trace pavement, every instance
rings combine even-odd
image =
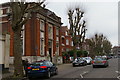
[[[2,78],[5,78],[13,75],[14,71],[14,67],[11,63],[9,66],[9,72],[5,73],[2,74]],[[65,65],[66,66],[70,63],[67,64],[63,64],[57,65],[58,69],[63,69]]]
[[[2,78],[5,78],[13,75],[14,71],[14,67],[11,63],[9,66],[9,72],[6,72],[2,74]]]

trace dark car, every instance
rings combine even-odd
[[[95,57],[93,61],[92,62],[93,68],[101,66],[107,67],[109,64],[106,58],[100,57]]]
[[[111,59],[113,57],[111,56],[107,56],[107,59]]]
[[[74,68],[76,66],[85,65],[83,66],[87,65],[87,61],[83,58],[76,58],[73,62],[72,64]]]
[[[49,61],[36,61],[38,62],[33,62],[32,65],[31,63],[29,67],[27,67],[27,74],[28,78],[42,77],[44,77],[47,78],[45,77],[49,78],[52,76],[50,75],[58,74],[58,68],[55,66],[56,65]]]

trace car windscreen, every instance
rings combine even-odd
[[[85,60],[85,58],[80,58],[77,60],[81,61]]]

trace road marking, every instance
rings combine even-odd
[[[81,75],[80,73],[80,77],[83,78],[85,78],[82,76],[88,73],[88,71],[84,71]]]
[[[116,77],[120,80],[120,76]]]
[[[80,74],[80,77],[83,78],[83,76],[84,75]]]
[[[120,73],[119,71],[114,71],[118,74],[120,74]],[[120,75],[116,78],[118,78],[120,80]]]
[[[119,74],[120,74],[120,72],[118,71],[114,71]]]

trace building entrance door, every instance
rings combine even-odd
[[[52,49],[50,47],[49,50],[50,60],[52,63]]]

